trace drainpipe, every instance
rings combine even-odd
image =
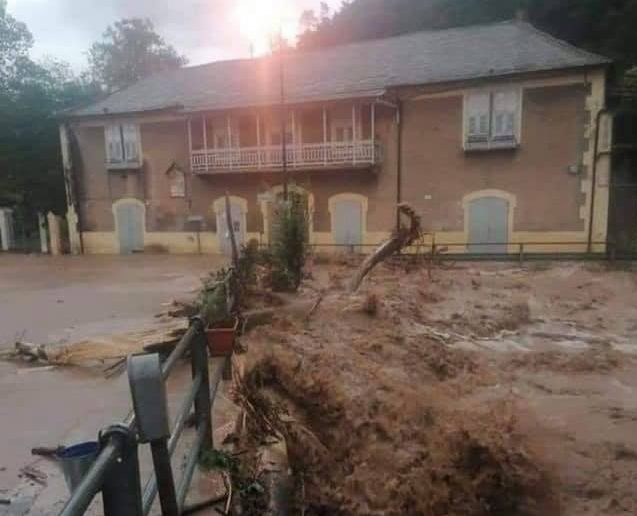
[[[612,111],[608,108],[603,108],[597,113],[596,122],[596,130],[594,146],[592,170],[591,178],[592,182],[591,189],[591,198],[589,216],[589,220],[587,244],[587,252],[592,253],[592,238],[593,224],[595,200],[596,195],[597,177],[597,166],[599,150],[599,146],[600,124],[602,116]]]
[[[396,162],[397,172],[396,195],[396,205],[398,206],[402,201],[401,188],[402,190],[402,138],[403,134],[402,111],[403,104],[401,100],[397,99],[396,111],[397,129],[398,129],[397,136],[397,155]],[[396,213],[396,230],[398,231],[400,227],[400,214],[397,208]]]

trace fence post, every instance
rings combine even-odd
[[[201,317],[192,317],[191,324],[195,325],[196,331],[191,350],[191,358],[192,378],[201,373],[201,381],[200,386],[194,400],[194,407],[197,425],[197,429],[203,425],[204,438],[203,436],[202,449],[209,450],[213,448],[212,422],[212,411],[210,393],[208,358],[207,348],[204,330],[204,323]]]
[[[119,459],[111,465],[105,478],[102,489],[104,516],[143,516],[141,497],[141,486],[137,443],[135,434],[126,426],[118,424],[110,426],[101,432],[99,438],[101,447],[111,440],[118,440],[120,453]]]
[[[176,495],[174,479],[167,444],[167,438],[159,438],[150,442],[152,458],[158,489],[161,511],[162,516],[178,516],[179,512]]]

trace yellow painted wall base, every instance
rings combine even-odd
[[[587,232],[513,232],[508,248],[509,253],[520,253],[520,243],[523,243],[523,253],[587,253]],[[199,233],[199,243],[196,232],[148,232],[143,236],[146,252],[165,252],[177,254],[193,254],[197,253],[214,254],[220,253],[219,243],[216,233],[208,232]],[[438,247],[447,247],[446,253],[466,253],[466,236],[463,231],[457,232],[441,232],[425,235],[420,249],[414,246],[408,251],[415,252],[430,252],[433,241]],[[82,236],[85,254],[119,254],[119,246],[115,232],[83,232]],[[333,234],[329,232],[313,232],[311,243],[316,251],[337,253],[348,250],[334,246]],[[365,232],[362,252],[369,252],[390,237],[391,232]],[[601,253],[606,251],[605,244],[593,244],[593,252]],[[249,233],[245,236],[248,241],[252,239],[259,241],[261,236],[257,233]]]
[[[530,232],[514,231],[511,235],[511,239],[508,245],[508,253],[519,253],[521,249],[525,253],[587,253],[587,232]],[[424,246],[430,248],[434,240],[437,247],[447,247],[446,253],[467,253],[466,243],[469,236],[464,232],[440,232],[427,235],[424,240]],[[605,244],[596,243],[592,247],[592,251],[599,253],[605,252],[606,248]]]
[[[218,253],[219,249],[216,233],[204,232],[198,234],[194,232],[145,232],[144,237],[144,249],[149,252],[165,252],[177,254]],[[85,254],[118,254],[120,250],[116,232],[83,232],[82,237]]]
[[[82,232],[81,235],[83,246],[84,254],[118,254],[118,245],[115,233],[113,232]]]

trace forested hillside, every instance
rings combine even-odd
[[[616,61],[620,71],[637,64],[637,0],[354,0],[344,3],[336,13],[329,13],[324,5],[318,15],[310,11],[304,13],[302,20],[305,31],[299,38],[298,48],[315,48],[371,38],[384,37],[425,29],[436,29],[509,20],[521,15],[538,27],[557,37],[587,49],[610,57]]]

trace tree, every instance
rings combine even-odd
[[[322,17],[317,25],[299,36],[298,47],[303,48],[318,48],[372,38],[385,37],[425,29],[435,29],[494,22],[513,19],[520,10],[526,11],[529,21],[541,29],[559,38],[586,49],[603,54],[615,60],[621,69],[637,65],[637,0],[354,0],[345,3],[332,16]]]
[[[6,0],[0,0],[0,91],[6,91],[10,88],[12,79],[17,75],[17,71],[28,59],[28,52],[33,43],[33,38],[26,25],[18,21],[8,14],[6,10]]]
[[[56,113],[78,103],[85,102],[96,94],[95,86],[74,76],[67,64],[56,61],[35,64],[29,57],[28,52],[33,42],[32,36],[25,25],[12,18],[6,11],[5,3],[0,0],[0,79],[0,164],[0,205],[13,207],[19,213],[27,213],[34,215],[36,211],[53,211],[63,214],[65,206],[64,183],[61,170]]]
[[[172,46],[167,44],[161,36],[156,33],[153,24],[149,19],[131,18],[118,21],[104,32],[102,41],[94,43],[89,50],[89,65],[94,78],[108,90],[112,91],[126,87],[149,75],[167,69],[177,68],[186,64],[187,60],[184,56],[180,56]]]
[[[309,9],[310,10],[304,10],[301,15],[299,21],[299,26],[302,32],[306,32],[310,31],[315,30],[319,22],[313,10]]]

